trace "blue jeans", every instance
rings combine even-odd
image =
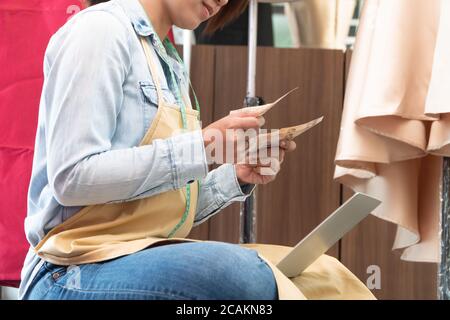
[[[249,300],[278,300],[278,294],[275,279],[271,269],[258,255],[255,250],[228,243],[210,241],[172,244],[145,249],[136,253],[102,262],[72,266],[60,266],[45,262],[34,279],[24,299],[40,300],[45,299],[93,300],[97,299],[146,300],[164,299],[185,300],[234,300],[238,299]]]

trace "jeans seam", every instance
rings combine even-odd
[[[119,289],[104,290],[96,289],[88,290],[84,289],[68,288],[60,284],[56,283],[55,282],[54,286],[64,290],[66,290],[83,293],[94,293],[109,294],[113,293],[113,294],[117,293],[122,294],[136,294],[146,296],[144,295],[149,295],[156,294],[160,296],[169,297],[175,297],[195,300],[196,298],[186,295],[178,293],[177,294],[160,291],[144,290],[137,290],[125,289],[127,290]]]
[[[57,280],[54,280],[54,284],[65,289],[73,289],[75,288],[67,287],[68,280],[70,279],[66,279],[66,281],[64,281],[64,277],[69,277],[71,276],[69,270],[68,272],[68,268],[71,266],[67,266],[63,273],[61,275]],[[92,281],[95,281],[101,269],[103,268],[104,264],[100,264],[93,273],[92,277]],[[78,267],[80,277],[82,277],[82,268],[84,264],[80,264],[82,265],[74,265],[72,266]],[[54,272],[58,272],[60,271],[56,271]],[[59,282],[64,282],[62,283]]]
[[[31,296],[32,292],[36,285],[38,285],[41,281],[45,281],[50,280],[51,276],[52,277],[50,272],[47,272],[42,278],[35,282],[31,283],[30,288],[28,288],[28,290],[25,296],[24,295],[24,300],[31,300],[29,297]],[[54,282],[53,281],[52,286],[48,286],[48,287],[38,300],[40,300],[44,298],[54,286]],[[44,268],[47,269],[47,267]]]

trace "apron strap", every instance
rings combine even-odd
[[[147,61],[157,92],[158,98],[158,104],[165,103],[165,102],[161,87],[159,80],[158,73],[155,65],[154,60],[151,54],[151,49],[145,37],[139,37],[142,44]],[[188,184],[186,187],[186,203],[185,210],[183,214],[182,218],[169,234],[168,237],[169,238],[173,237],[178,230],[184,223],[188,216],[190,212],[191,190],[191,186]],[[192,106],[190,103],[190,99],[186,99],[186,96],[181,92],[180,93],[181,97],[184,101],[184,105],[180,106],[182,118],[183,126],[186,130],[187,124],[186,117],[184,107],[188,105],[192,108]],[[196,182],[200,188],[199,181]],[[177,83],[174,84],[177,85]]]
[[[162,103],[164,100],[164,98],[159,80],[158,73],[151,54],[150,50],[151,50],[146,38],[140,36],[140,40],[143,47],[146,58],[150,71],[154,83],[156,88],[158,99],[158,104]]]
[[[173,45],[167,37],[164,41],[164,44],[165,42],[167,48],[171,51],[172,54],[177,60],[185,69],[185,73],[187,73],[186,66]],[[188,77],[189,87],[187,89],[189,93],[189,88],[191,89],[195,100],[195,107],[198,112],[200,117],[200,107],[199,102],[192,84],[190,77]],[[190,107],[192,108],[192,103],[189,102]]]
[[[153,58],[151,53],[151,49],[145,37],[140,37],[141,44],[142,44],[147,61],[157,92],[158,98],[158,104],[165,102],[161,87],[159,80],[157,69]],[[183,105],[179,106],[181,111],[182,117],[183,126],[186,127],[187,125],[185,112],[184,107],[188,107],[192,109],[192,105],[190,99],[183,90],[179,88],[180,99],[184,101],[180,101]],[[172,81],[175,81],[174,77]],[[196,109],[199,111],[199,108]],[[196,100],[197,102],[197,97]]]

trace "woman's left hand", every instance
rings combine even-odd
[[[296,143],[293,141],[281,141],[279,149],[279,159],[272,158],[269,165],[238,164],[235,165],[237,178],[240,184],[266,184],[276,179],[276,175],[280,169],[280,165],[284,162],[285,152],[290,152],[296,149]],[[260,170],[264,168],[270,168],[273,172],[273,174],[262,174]]]

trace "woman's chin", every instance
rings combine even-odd
[[[183,23],[175,24],[178,27],[182,29],[193,30],[194,30],[204,21],[200,19],[199,19],[195,21],[184,21]]]

